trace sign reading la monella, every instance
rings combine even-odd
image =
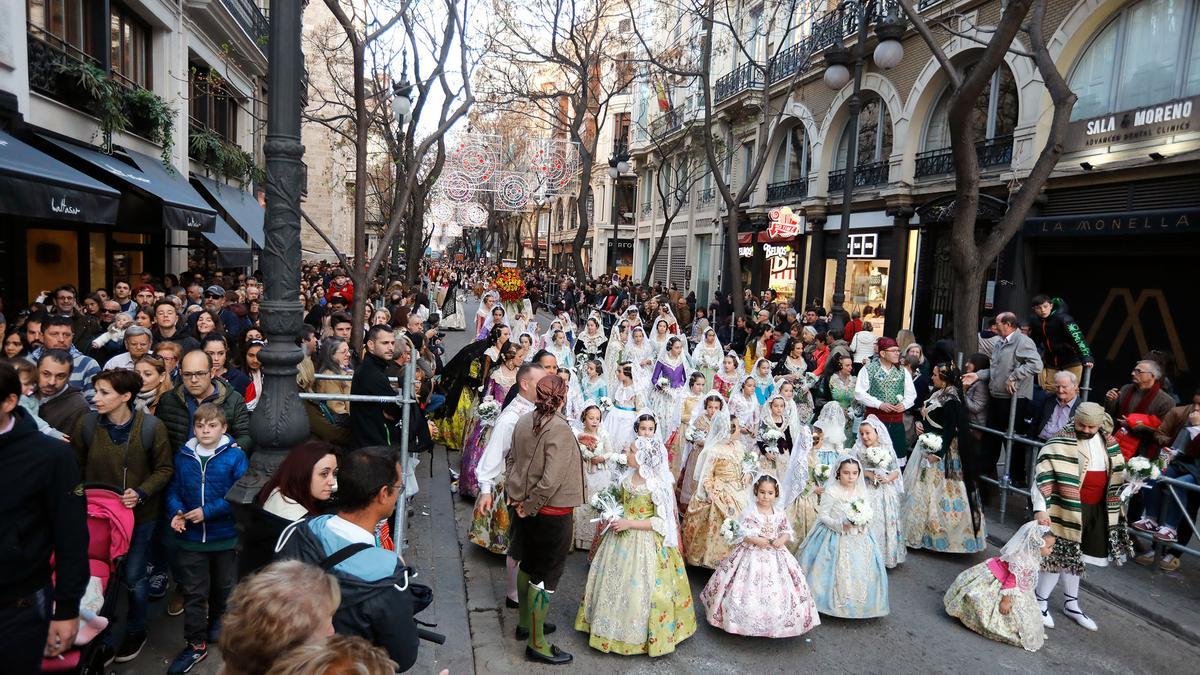
[[[1200,97],[1191,97],[1127,111],[1112,113],[1071,123],[1065,144],[1065,151],[1069,152],[1168,137],[1175,134],[1187,132],[1200,128]]]

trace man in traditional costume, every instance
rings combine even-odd
[[[1057,540],[1051,553],[1042,563],[1036,594],[1044,625],[1051,629],[1055,625],[1048,608],[1049,597],[1061,578],[1063,583],[1064,613],[1086,629],[1093,631],[1098,629],[1096,622],[1081,609],[1079,602],[1079,587],[1085,564],[1100,567],[1107,566],[1110,560],[1122,565],[1132,552],[1119,493],[1125,481],[1125,461],[1116,442],[1108,442],[1113,422],[1098,403],[1089,402],[1078,405],[1072,424],[1039,450],[1035,469],[1036,485],[1030,492],[1036,521],[1050,527]]]
[[[900,466],[905,466],[908,450],[903,418],[904,411],[913,406],[916,400],[916,392],[912,378],[907,369],[899,365],[901,352],[895,340],[882,336],[877,341],[878,358],[870,361],[859,371],[855,388],[855,398],[866,410],[863,416],[875,415],[885,426],[892,441]]]

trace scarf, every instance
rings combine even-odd
[[[1119,409],[1124,415],[1135,414],[1146,414],[1150,404],[1157,396],[1161,388],[1161,383],[1156,381],[1154,385],[1141,397],[1135,410],[1130,410],[1129,408],[1133,397],[1136,392],[1141,391],[1136,385],[1130,387],[1121,400],[1119,405]]]
[[[1069,425],[1066,430],[1053,438],[1039,452],[1036,468],[1036,482],[1038,490],[1046,500],[1047,511],[1051,519],[1051,529],[1055,536],[1069,542],[1080,543],[1082,535],[1082,505],[1080,501],[1080,488],[1082,484],[1085,463],[1084,450],[1080,441],[1076,436],[1073,425]],[[1108,482],[1105,499],[1110,534],[1115,528],[1121,528],[1122,513],[1119,493],[1125,481],[1125,461],[1118,445],[1106,446]]]

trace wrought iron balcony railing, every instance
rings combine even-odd
[[[771,203],[788,201],[792,201],[806,197],[808,188],[808,180],[806,176],[796,180],[772,183],[767,186],[767,202]]]
[[[222,0],[223,4],[252,41],[257,45],[264,55],[267,55],[268,43],[269,22],[263,14],[260,8],[251,0]]]
[[[1013,151],[1013,135],[1007,135],[980,142],[975,146],[980,169],[1007,165],[1011,163]],[[919,178],[954,173],[952,149],[947,147],[918,153],[916,157],[915,170],[915,176]]]
[[[716,188],[714,187],[705,188],[698,190],[698,206],[704,207],[710,204],[715,200],[716,194]]]
[[[721,102],[730,98],[743,91],[762,86],[762,70],[758,64],[751,62],[742,65],[717,80],[714,86],[714,101]]]
[[[855,166],[854,189],[878,185],[886,182],[888,178],[888,163],[884,161],[879,162],[861,163]],[[830,172],[828,192],[833,195],[841,192],[845,188],[846,171],[843,169]]]

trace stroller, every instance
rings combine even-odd
[[[93,612],[100,617],[110,618],[115,609],[117,592],[125,555],[128,551],[134,526],[134,512],[121,504],[119,488],[97,484],[85,484],[89,540],[87,556],[90,576],[88,589],[81,604],[81,620],[86,612]],[[107,622],[93,620],[82,624],[74,647],[59,658],[43,659],[42,672],[64,672],[85,675],[103,673],[106,659],[112,653],[105,645],[104,634],[107,630]],[[104,628],[96,631],[96,624],[105,624]]]

